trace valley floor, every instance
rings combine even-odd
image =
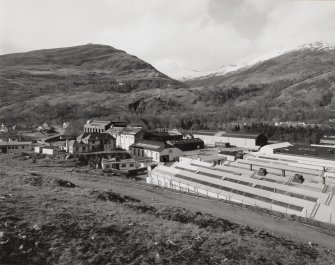
[[[214,201],[190,196],[147,186],[143,180],[136,181],[113,176],[83,167],[76,167],[74,161],[46,158],[37,159],[35,164],[31,158],[18,155],[0,155],[0,264],[166,264],[335,264],[335,234],[282,219]]]

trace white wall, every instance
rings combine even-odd
[[[104,161],[102,163],[102,169],[106,169],[106,170],[114,168],[111,166],[114,165],[119,164],[119,170],[127,170],[136,169],[137,167],[137,166],[135,161],[117,162],[118,163],[114,162]]]
[[[152,161],[159,162],[160,162],[161,157],[167,155],[169,156],[169,161],[173,161],[183,155],[183,153],[180,149],[176,148],[169,148],[165,149],[160,152],[153,151],[149,150],[146,150],[136,148],[131,148],[132,153],[137,157],[141,157],[152,158]],[[143,150],[144,154],[144,156],[142,156],[142,150]]]
[[[256,139],[242,138],[230,137],[220,136],[210,135],[194,134],[194,138],[199,138],[203,140],[206,146],[214,146],[216,142],[229,143],[234,146],[246,148],[251,149],[258,149],[259,147],[260,146],[256,146]]]
[[[121,148],[125,150],[129,150],[130,145],[134,144],[135,142],[135,135],[133,135],[121,134]]]
[[[169,161],[173,161],[178,160],[176,159],[180,157],[184,154],[183,153],[180,149],[176,148],[166,148],[168,149],[164,149],[160,154],[160,156],[168,155],[169,157]],[[157,162],[159,162],[158,160]]]
[[[43,154],[52,155],[54,154],[54,149],[44,148],[42,148],[42,152]]]

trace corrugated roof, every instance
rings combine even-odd
[[[210,131],[198,131],[193,134],[195,135],[201,135],[212,136],[223,137],[240,138],[254,139],[260,135],[261,134],[251,134],[233,133],[229,133],[222,131],[216,131],[218,132]]]
[[[145,150],[149,150],[153,151],[160,152],[166,148],[171,148],[171,146],[166,144],[167,143],[155,141],[143,140],[142,140],[138,142],[131,145],[130,147],[137,148]]]
[[[293,145],[295,146],[290,146],[286,148],[281,149],[279,153],[286,154],[290,154],[300,156],[310,157],[317,158],[335,160],[335,152],[334,148],[332,148],[321,146],[300,145]]]
[[[113,136],[108,133],[99,133],[95,132],[91,133],[87,132],[82,134],[76,139],[80,140],[84,139],[91,140],[99,140],[116,139]]]
[[[142,127],[127,127],[120,133],[122,134],[135,135],[142,131]]]

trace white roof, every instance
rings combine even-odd
[[[270,144],[263,147],[262,148],[266,147],[269,148],[274,149],[272,150],[277,149],[288,147],[293,145],[288,142],[281,142],[283,143]]]
[[[0,146],[8,146],[23,145],[29,145],[33,142],[26,142],[10,141],[0,141]]]

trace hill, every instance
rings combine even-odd
[[[62,160],[62,155],[46,159],[38,155],[0,155],[0,190],[1,194],[0,229],[1,233],[0,264],[42,265],[46,264],[88,264],[163,264],[172,265],[229,264],[233,265],[242,264],[258,265],[263,264],[308,265],[324,265],[334,264],[335,254],[334,229],[331,225],[327,226],[330,230],[299,224],[294,215],[286,217],[282,214],[264,214],[224,203],[201,199],[181,193],[177,194],[145,185],[141,179],[136,180],[113,176],[96,170],[78,166],[75,160]]]
[[[254,64],[246,66],[234,71],[227,72],[221,71],[186,81],[190,88],[182,95],[175,96],[171,94],[167,97],[169,101],[173,125],[189,128],[208,128],[213,129],[232,121],[301,121],[313,123],[325,122],[334,117],[334,111],[335,101],[334,97],[335,83],[335,47],[326,46],[322,43],[306,45]],[[146,99],[142,102],[137,102],[138,107],[136,111],[140,113],[153,113],[158,99],[150,100]]]
[[[335,48],[321,43],[306,45],[260,62],[231,71],[221,71],[216,74],[187,81],[183,84],[159,72],[150,65],[133,56],[108,46],[98,45],[87,45],[69,48],[46,50],[0,56],[0,120],[8,119],[21,121],[68,120],[80,118],[105,118],[120,116],[128,122],[136,123],[149,128],[162,127],[177,127],[199,129],[216,129],[230,122],[265,121],[301,121],[313,123],[322,123],[334,118],[335,97]]]
[[[37,117],[42,113],[51,109],[54,113],[51,118],[62,118],[71,112],[70,118],[82,117],[82,113],[75,113],[84,109],[92,115],[96,115],[105,104],[106,98],[113,97],[136,90],[142,90],[180,86],[181,84],[156,70],[153,66],[125,52],[109,46],[92,44],[66,48],[40,50],[23,53],[11,54],[0,56],[0,119],[11,117],[19,120]]]

